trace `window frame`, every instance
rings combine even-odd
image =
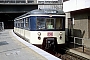
[[[29,29],[29,25],[30,25],[29,21],[29,17],[25,17],[27,18],[24,18],[24,29],[30,30]],[[28,23],[26,23],[26,20],[28,20]],[[25,25],[28,24],[28,26]]]
[[[56,29],[55,22],[56,24],[55,20],[57,19],[53,18],[45,18],[45,22],[47,19],[51,19],[49,20],[54,19],[54,29]],[[48,30],[46,26],[46,21],[45,23],[45,29],[47,29]]]
[[[36,21],[36,30],[41,31],[41,30],[44,31],[45,30],[46,31],[50,31],[48,30],[52,31],[50,30],[55,31],[53,30],[57,31],[61,31],[65,30],[65,20],[64,22],[65,18],[63,17],[59,17],[56,16],[52,17],[43,17],[45,21],[45,29],[38,29],[37,26],[37,18]],[[54,19],[54,29],[46,29],[46,19]],[[61,20],[62,20],[61,23],[61,28],[56,29],[56,25],[57,27],[56,22],[57,18]],[[39,18],[41,17],[36,17]]]

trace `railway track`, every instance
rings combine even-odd
[[[63,53],[59,53],[48,49],[46,50],[45,51],[63,60],[90,60],[90,59],[88,59],[84,57],[78,55],[74,53],[67,51],[69,50],[63,49],[60,51]]]
[[[90,59],[88,59],[84,57],[83,57],[71,52],[69,52],[67,48],[63,48],[59,51],[61,52],[57,52],[51,49],[43,49],[45,51],[59,58],[63,60],[90,60]],[[42,48],[38,46],[36,47],[38,47],[42,49]],[[35,44],[35,46],[36,46],[36,45]]]
[[[61,54],[59,53],[55,54],[55,56],[63,60],[90,60],[90,59],[88,59],[84,57],[78,55],[68,51],[66,51],[65,54]]]
[[[47,49],[43,50],[49,53],[63,60],[90,60],[90,59],[88,59],[86,58],[73,53],[69,52],[66,48],[62,48],[60,52],[59,53],[51,49]],[[36,46],[42,49],[40,46],[34,45]],[[20,37],[22,36],[17,35]],[[26,38],[25,41],[27,41]],[[24,39],[23,37],[22,39]]]

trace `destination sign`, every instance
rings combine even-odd
[[[57,13],[57,11],[53,10],[46,10],[45,13]]]

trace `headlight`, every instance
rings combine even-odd
[[[40,32],[37,33],[39,37],[41,34]]]
[[[64,33],[60,32],[59,35],[62,35]]]

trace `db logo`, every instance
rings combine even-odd
[[[53,36],[53,32],[49,32],[48,31],[47,36]]]

